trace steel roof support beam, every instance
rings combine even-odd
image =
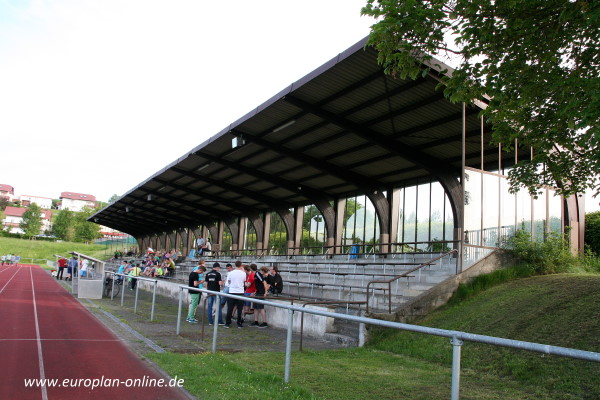
[[[201,180],[212,186],[221,188],[225,191],[238,194],[242,197],[246,197],[267,205],[273,208],[281,205],[281,202],[275,201],[270,197],[255,192],[236,185],[230,184],[222,180],[219,180],[206,176],[194,171],[186,171],[177,167],[172,167],[173,171],[177,172],[196,179]],[[293,204],[284,204],[291,208]],[[194,153],[194,156],[200,157],[200,156]],[[168,185],[172,185],[170,182]],[[273,188],[276,188],[275,184]]]

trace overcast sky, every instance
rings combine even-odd
[[[153,174],[224,128],[289,85],[368,35],[372,20],[359,15],[365,0],[231,0],[225,1],[171,0],[0,0],[0,182],[14,187],[17,195],[25,194],[56,198],[64,191],[91,194],[106,202],[112,194],[122,195]]]
[[[65,191],[91,194],[106,202],[113,194],[122,195],[283,89],[368,35],[373,20],[359,14],[366,0],[238,0],[218,1],[184,0],[0,0],[0,183],[14,186],[16,195],[24,194],[55,198]],[[598,199],[588,201],[588,209],[598,209]]]

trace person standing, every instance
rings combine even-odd
[[[206,288],[211,291],[220,292],[220,289],[223,284],[222,277],[220,273],[220,264],[217,262],[215,262],[211,271],[205,274],[204,279],[206,283]],[[213,313],[215,312],[214,308],[217,308],[218,322],[219,325],[224,325],[221,308],[219,304],[217,304],[217,295],[209,295],[208,298],[207,308],[209,325],[213,325]]]
[[[246,273],[245,287],[245,291],[244,296],[249,297],[253,297],[256,291],[255,282],[255,275],[257,272],[257,264],[252,264],[244,268]],[[253,303],[246,300],[244,307],[244,315],[254,314]]]
[[[134,267],[133,264],[129,274],[131,277],[131,285],[130,290],[135,290],[137,285],[137,281],[138,281],[137,277],[139,277],[141,273],[141,269],[138,262]]]
[[[198,321],[195,317],[196,310],[199,302],[201,293],[196,291],[188,290],[190,298],[190,302],[187,316],[186,321],[190,323],[197,323]],[[192,288],[199,288],[201,284],[200,271],[200,265],[192,270],[189,275],[188,280],[188,286]]]
[[[229,273],[233,270],[233,266],[229,263],[227,264],[226,265],[226,269],[227,273],[225,274],[225,278],[223,279],[224,285],[223,293],[229,293],[229,281],[228,277]],[[227,297],[221,297],[221,308],[224,306],[227,301]]]
[[[87,276],[87,272],[88,264],[89,263],[87,259],[83,259],[81,263],[80,276],[81,277],[85,277]]]
[[[241,297],[239,298],[228,298],[227,303],[228,307],[225,324],[225,328],[229,328],[231,323],[234,308],[237,307],[237,324],[238,328],[243,328],[242,313],[244,305],[244,299],[243,299],[245,287],[246,273],[240,260],[235,261],[236,268],[228,274],[229,288],[229,293]]]
[[[277,295],[282,293],[283,289],[283,280],[280,274],[277,266],[272,266],[270,270],[269,276],[267,278],[267,282],[270,286],[269,293]]]
[[[64,257],[60,257],[60,258],[58,261],[58,272],[56,278],[58,280],[62,280],[63,278],[64,269],[67,267],[67,261]]]
[[[72,281],[73,274],[77,272],[78,263],[77,259],[74,254],[71,259],[69,259],[67,266],[67,271],[68,277],[66,280]]]
[[[129,268],[129,262],[127,261],[123,261],[119,267],[117,271],[117,274],[126,274],[126,272]],[[122,282],[123,280],[123,276],[117,276],[117,279]]]
[[[260,270],[255,273],[255,287],[256,289],[254,297],[264,299],[268,292],[269,286],[266,280],[269,271],[267,267],[263,266]],[[252,325],[261,328],[267,328],[268,326],[266,318],[266,311],[263,304],[253,303],[253,306],[255,310],[255,320]],[[262,320],[262,323],[259,321]]]

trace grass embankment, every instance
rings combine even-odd
[[[371,398],[390,399],[436,399],[450,397],[450,372],[452,349],[448,339],[396,331],[378,329],[372,332],[371,342],[366,348],[335,351],[292,353],[291,385],[283,384],[284,353],[253,352],[208,354],[157,354],[147,355],[173,376],[185,379],[187,389],[200,399],[225,399],[241,397],[249,399],[363,399]],[[423,321],[423,325],[595,351],[600,351],[600,275],[550,275],[515,280],[491,288],[460,302],[433,313]],[[461,399],[600,399],[600,364],[465,342],[462,353]]]
[[[75,251],[97,258],[102,259],[106,258],[105,246],[101,245],[70,242],[56,242],[0,237],[0,255],[9,254],[9,253],[21,256],[22,263],[45,264],[44,260],[55,260],[54,254],[68,256],[70,251]]]

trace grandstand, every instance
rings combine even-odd
[[[460,105],[449,102],[437,87],[453,69],[436,60],[423,65],[423,75],[414,80],[387,76],[378,63],[376,50],[366,46],[366,37],[153,175],[88,219],[137,238],[138,249],[176,250],[187,256],[179,260],[179,279],[184,277],[196,260],[189,257],[200,238],[209,238],[213,246],[209,258],[224,263],[238,259],[263,265],[278,265],[286,282],[285,294],[309,302],[330,302],[347,309],[393,314],[433,292],[429,304],[439,304],[445,297],[435,289],[444,286],[448,290],[482,269],[498,267],[494,254],[519,228],[528,232],[533,240],[568,231],[574,253],[583,249],[584,206],[581,198],[554,196],[553,188],[545,188],[536,200],[524,191],[510,195],[506,178],[509,169],[521,158],[530,157],[532,149],[517,144],[509,153],[490,144],[492,129],[478,113],[486,106],[487,98]]]

